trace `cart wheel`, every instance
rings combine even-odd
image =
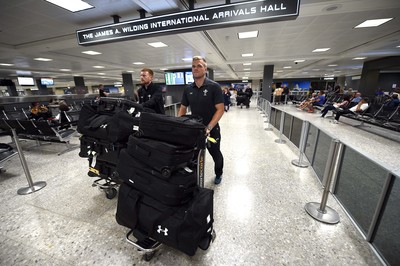
[[[168,178],[171,176],[171,170],[168,168],[163,168],[161,172],[163,177]]]
[[[214,229],[213,229],[211,233],[211,242],[215,242],[214,241],[216,238],[216,233]]]
[[[113,188],[109,189],[108,188],[105,192],[106,194],[106,198],[109,199],[113,199],[117,194],[117,189]]]
[[[149,261],[154,257],[155,253],[155,251],[150,252],[146,253],[145,253],[143,257],[145,261]]]

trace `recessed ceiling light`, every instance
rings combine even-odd
[[[0,63],[1,66],[12,66],[15,64],[4,63]]]
[[[96,68],[101,69],[106,67],[103,66],[93,66],[93,68]]]
[[[335,67],[339,65],[336,64],[332,64],[328,65],[328,67]]]
[[[132,64],[137,65],[142,65],[146,63],[141,62],[135,62]]]
[[[61,0],[46,0],[46,1],[63,8],[68,10],[72,12],[76,12],[92,8],[94,7],[89,4],[80,0],[67,0],[69,1]]]
[[[377,19],[367,20],[360,24],[354,27],[357,28],[372,27],[376,27],[381,25],[393,19],[394,18],[387,18],[383,19]]]
[[[324,52],[329,50],[332,48],[318,48],[312,51],[313,52]]]
[[[34,58],[34,60],[41,61],[53,61],[53,59],[45,58]]]
[[[60,69],[60,71],[71,71],[71,69]]]
[[[242,57],[253,57],[253,53],[244,53],[246,54],[242,54]]]
[[[238,33],[238,38],[241,39],[250,38],[254,38],[258,37],[258,31],[250,31],[248,32],[242,32]]]
[[[351,60],[362,60],[368,58],[366,57],[356,57]]]
[[[293,68],[290,66],[285,66],[282,68],[287,69]]]
[[[97,55],[102,54],[102,53],[94,51],[83,51],[82,53],[90,55]]]
[[[252,63],[243,63],[243,66],[247,66],[252,65]]]
[[[305,62],[307,60],[301,60],[303,59],[299,60],[296,60],[293,62],[298,63]]]
[[[152,43],[146,43],[149,45],[156,48],[166,47],[169,45],[164,44],[166,43],[160,42],[154,42]]]

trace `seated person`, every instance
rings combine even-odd
[[[400,101],[398,97],[398,94],[397,93],[393,93],[389,99],[384,103],[384,106],[391,108],[395,108],[399,105]]]
[[[334,110],[339,111],[345,109],[349,106],[351,97],[351,96],[347,94],[343,96],[343,101],[339,103],[328,104],[328,105],[324,107],[324,108],[321,112],[321,117],[325,117],[325,116],[329,110]]]
[[[41,120],[45,119],[46,120],[51,117],[51,113],[47,107],[43,104],[41,104],[38,102],[33,102],[32,105],[30,112],[31,112],[30,118],[32,119]]]
[[[369,99],[366,97],[364,97],[358,104],[350,108],[339,111],[336,114],[335,119],[333,122],[337,124],[341,115],[350,113],[359,114],[365,111],[369,106]]]
[[[325,96],[323,91],[319,91],[317,95],[317,97],[315,97],[309,105],[308,108],[309,110],[306,112],[313,113],[314,111],[314,106],[318,106],[322,107],[324,105],[326,97]]]

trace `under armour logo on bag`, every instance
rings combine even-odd
[[[158,225],[157,233],[158,231],[159,235],[162,231],[164,234],[164,236],[168,236],[168,228],[163,229],[162,230],[161,225]]]

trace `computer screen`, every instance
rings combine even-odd
[[[35,85],[34,80],[32,77],[17,77],[18,84],[21,86],[33,86]]]
[[[185,80],[184,73],[183,71],[181,72],[165,72],[165,79],[166,85],[183,85],[185,84]]]
[[[54,81],[53,78],[42,78],[40,79],[41,81],[41,85],[50,86],[54,85]]]

